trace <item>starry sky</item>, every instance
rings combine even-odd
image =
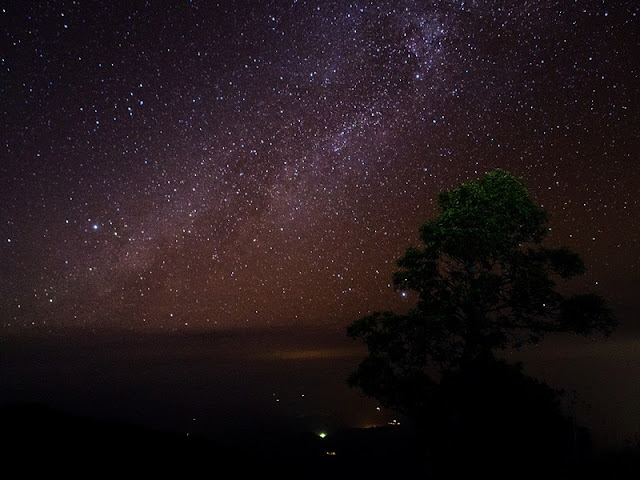
[[[549,245],[566,245],[583,255],[590,273],[573,284],[605,295],[619,315],[623,330],[638,328],[640,276],[639,9],[635,2],[599,0],[415,1],[115,1],[3,1],[0,12],[0,275],[0,328],[51,331],[66,327],[177,331],[246,327],[343,326],[373,310],[410,308],[412,298],[394,290],[390,282],[396,259],[417,239],[418,226],[437,213],[437,193],[501,167],[523,178],[535,199],[551,213]]]

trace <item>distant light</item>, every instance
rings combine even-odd
[[[317,435],[321,438],[325,438],[327,434],[324,432],[322,432]]]
[[[92,228],[94,231],[97,230],[98,230],[99,226],[98,224],[94,224],[93,223]]]

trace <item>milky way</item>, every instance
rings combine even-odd
[[[1,326],[7,327],[54,328],[64,326],[185,329],[219,326],[322,324],[343,325],[372,310],[408,308],[412,302],[389,284],[396,260],[417,238],[417,227],[435,213],[438,192],[502,167],[522,177],[538,202],[551,212],[549,242],[567,244],[585,256],[590,273],[580,285],[604,293],[621,312],[638,306],[633,291],[640,286],[638,232],[640,179],[638,93],[639,60],[638,9],[634,2],[588,1],[204,2],[103,2],[9,2],[0,13],[2,29],[0,88],[3,145],[0,167],[0,208]]]

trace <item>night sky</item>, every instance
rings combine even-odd
[[[11,1],[2,3],[0,57],[0,327],[5,331],[52,333],[72,327],[93,331],[200,332],[239,328],[343,328],[358,317],[377,310],[410,308],[413,297],[394,290],[390,282],[396,259],[418,239],[418,226],[437,213],[437,193],[500,167],[522,177],[534,197],[551,215],[548,245],[567,245],[584,257],[589,273],[571,285],[604,294],[620,318],[622,333],[638,331],[640,276],[639,8],[634,1],[296,1],[77,1]]]

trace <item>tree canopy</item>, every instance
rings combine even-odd
[[[397,263],[399,270],[392,276],[395,288],[417,292],[417,305],[406,314],[377,312],[353,322],[348,328],[348,335],[365,343],[369,353],[349,379],[349,383],[389,407],[414,418],[424,416],[424,411],[437,395],[442,378],[454,372],[470,371],[482,362],[494,361],[499,350],[537,342],[547,334],[555,332],[571,332],[584,335],[592,333],[610,334],[617,323],[602,297],[592,293],[564,295],[557,290],[557,283],[585,273],[585,265],[579,255],[566,247],[552,248],[543,245],[549,218],[545,210],[533,201],[523,181],[502,170],[495,170],[478,179],[439,194],[439,214],[420,227],[421,247],[410,247]]]

